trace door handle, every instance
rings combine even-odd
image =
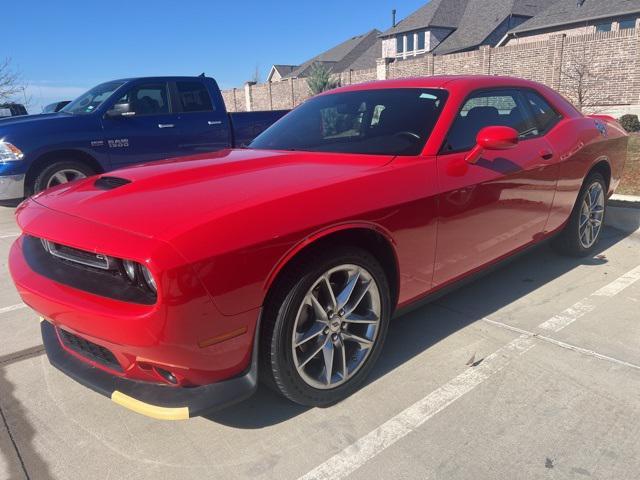
[[[208,125],[212,126],[217,125],[221,125],[222,123],[222,121],[212,121],[210,120],[206,123],[208,123]]]
[[[540,151],[540,157],[545,160],[549,160],[553,158],[553,156],[554,156],[552,151],[545,149],[544,149]]]
[[[176,126],[173,124],[158,124],[158,128],[162,129],[167,128],[173,128]]]

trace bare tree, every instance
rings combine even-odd
[[[23,83],[20,74],[12,67],[11,60],[7,58],[0,63],[0,103],[8,102],[18,100],[24,100],[25,102],[29,99],[26,94],[26,87]]]
[[[260,83],[261,79],[260,70],[260,68],[258,64],[257,63],[255,67],[250,81],[255,84]]]
[[[570,54],[561,71],[561,90],[574,104],[582,112],[597,113],[615,102],[606,86],[612,79],[603,73],[604,68],[597,68],[597,60],[584,46],[581,51]]]

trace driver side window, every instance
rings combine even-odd
[[[469,150],[475,145],[477,135],[481,129],[490,126],[507,126],[516,129],[522,138],[539,135],[539,132],[529,110],[526,105],[522,93],[518,90],[506,89],[476,92],[467,100],[458,114],[449,132],[443,149],[444,153]]]
[[[165,114],[169,113],[169,102],[166,83],[151,83],[134,86],[115,103],[120,104],[129,104],[129,112],[134,113],[136,116]]]

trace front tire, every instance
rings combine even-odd
[[[380,354],[387,332],[391,308],[388,282],[382,267],[372,255],[362,249],[351,247],[339,247],[307,256],[288,269],[276,285],[265,308],[261,338],[262,377],[276,390],[289,399],[302,405],[323,407],[337,403],[352,394],[361,386]]]
[[[33,183],[32,188],[32,193],[35,194],[52,187],[91,176],[97,174],[92,168],[83,163],[75,161],[58,161],[46,167],[38,174]]]
[[[584,182],[573,210],[569,219],[563,230],[552,244],[562,254],[581,257],[591,254],[597,246],[604,224],[606,209],[606,198],[607,186],[604,178],[599,172],[592,172]]]

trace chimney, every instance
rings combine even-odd
[[[396,25],[396,9],[392,9],[392,27],[395,27]]]

